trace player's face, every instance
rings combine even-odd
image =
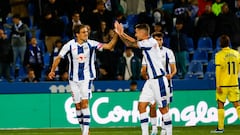
[[[146,31],[142,29],[135,29],[135,36],[137,39],[138,40],[143,40],[144,38],[145,36],[146,38]]]
[[[160,37],[155,36],[154,38],[154,40],[155,38],[158,43],[158,44],[160,48],[163,44],[163,39],[164,38]]]
[[[88,38],[88,33],[89,35],[87,27],[85,27],[81,29],[80,28],[80,32],[76,34],[78,39],[81,40],[86,41]]]

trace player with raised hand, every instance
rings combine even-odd
[[[145,59],[146,63],[146,67],[148,78],[145,83],[142,89],[139,99],[138,109],[140,114],[140,119],[141,125],[142,135],[149,135],[148,126],[148,114],[146,110],[146,109],[150,102],[155,101],[160,111],[163,115],[163,120],[165,124],[167,135],[172,135],[172,122],[170,114],[167,106],[169,105],[168,100],[170,96],[170,90],[168,86],[168,81],[165,75],[164,68],[162,64],[158,61],[161,59],[160,50],[160,49],[157,42],[154,38],[150,37],[150,28],[148,24],[137,24],[135,27],[135,37],[138,39],[135,39],[131,37],[125,33],[124,32],[123,26],[120,24],[115,24],[116,30],[116,32],[126,45],[127,46],[139,48],[143,50],[143,59]]]
[[[66,43],[63,47],[59,54],[54,61],[51,67],[51,71],[48,75],[49,78],[52,79],[55,77],[55,72],[54,72],[60,61],[60,60],[66,56],[68,56],[69,62],[69,82],[72,93],[72,97],[75,104],[76,110],[76,114],[79,121],[80,127],[82,127],[82,135],[88,135],[89,133],[90,116],[89,103],[90,94],[91,92],[92,80],[94,80],[96,76],[95,65],[94,66],[95,54],[95,50],[101,50],[106,49],[110,50],[114,48],[118,38],[116,33],[109,43],[100,43],[94,40],[87,39],[89,34],[88,30],[86,25],[76,25],[73,30],[75,38]]]

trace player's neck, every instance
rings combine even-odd
[[[77,43],[81,44],[80,45],[84,43],[85,41],[86,43],[86,40],[78,39],[77,38]]]

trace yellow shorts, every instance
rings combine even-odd
[[[240,101],[238,100],[240,99],[239,92],[239,88],[237,87],[223,87],[221,88],[223,92],[224,93],[218,94],[220,93],[216,93],[216,100],[218,100],[222,102],[225,102],[227,98],[230,102]]]

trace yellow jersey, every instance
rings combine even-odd
[[[215,57],[216,73],[216,87],[238,87],[238,75],[239,71],[240,57],[239,52],[228,47],[224,47],[226,48],[222,48],[222,50],[217,53],[216,53]]]

